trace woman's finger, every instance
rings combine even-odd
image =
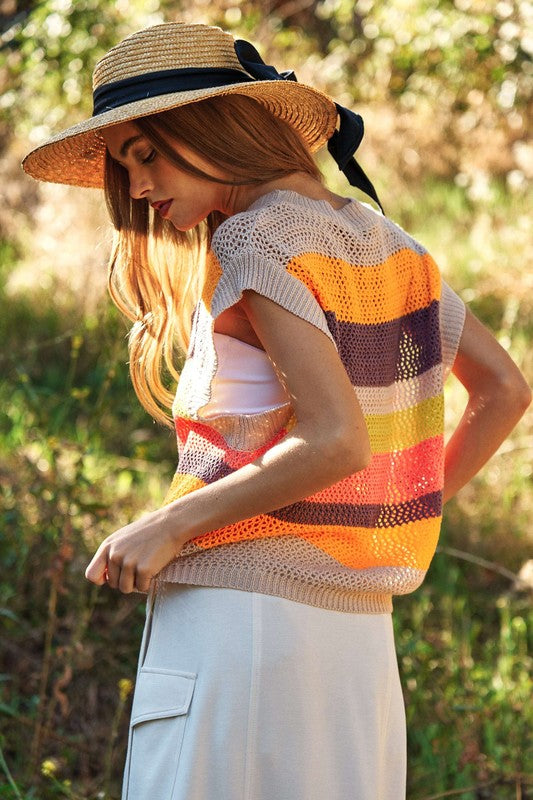
[[[119,584],[121,573],[121,565],[115,562],[110,559],[107,563],[107,582],[110,587],[115,589],[119,588]]]
[[[123,593],[131,593],[135,588],[135,581],[136,575],[134,566],[130,565],[123,561],[120,571],[117,588]]]
[[[153,576],[149,571],[138,568],[136,572],[135,583],[135,587],[137,591],[144,593],[148,593],[150,586],[151,580]]]
[[[85,577],[90,581],[97,585],[103,585],[106,581],[107,553],[107,548],[100,547],[87,567],[85,573]]]

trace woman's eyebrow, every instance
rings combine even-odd
[[[123,158],[129,149],[134,143],[143,138],[143,134],[139,134],[128,138],[123,143],[120,148],[119,153]]]

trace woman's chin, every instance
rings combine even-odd
[[[170,218],[169,220],[175,229],[181,232],[185,232],[189,231],[193,229],[202,222],[204,222],[206,218],[195,220],[177,220]]]

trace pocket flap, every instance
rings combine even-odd
[[[196,676],[191,673],[143,667],[139,672],[136,683],[131,718],[131,726],[149,720],[177,716],[187,713],[191,700],[194,688]]]

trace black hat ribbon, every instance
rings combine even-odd
[[[334,131],[328,142],[328,151],[348,180],[351,185],[360,189],[371,197],[378,205],[383,213],[383,208],[376,191],[372,183],[354,157],[355,153],[361,142],[364,134],[364,125],[362,117],[349,109],[335,103],[339,118],[339,129]],[[275,67],[265,64],[255,47],[250,43],[244,40],[235,40],[235,50],[241,64],[248,73],[257,80],[286,80],[297,81],[294,71],[288,71],[278,72]]]

